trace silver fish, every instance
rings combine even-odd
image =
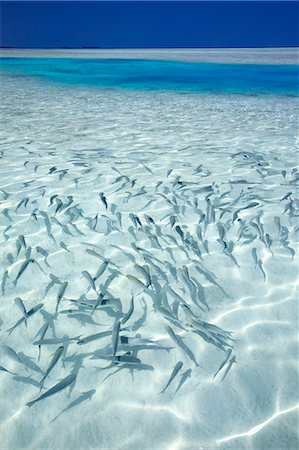
[[[192,369],[190,369],[186,370],[181,376],[181,379],[175,392],[176,393],[177,393],[179,389],[180,389],[187,379],[187,378],[191,377],[191,375]]]
[[[213,379],[214,379],[224,366],[227,362],[229,359],[232,352],[232,349],[228,349],[230,350],[227,350],[226,356],[225,358],[218,369],[215,373],[213,377]]]
[[[84,271],[83,270],[82,275],[87,281],[91,288],[96,292],[97,292],[95,284],[94,279],[89,273],[90,272]]]
[[[97,280],[105,271],[108,265],[108,261],[104,261],[100,267],[99,268],[94,277],[94,280]]]
[[[22,263],[22,264],[16,277],[14,281],[14,286],[18,285],[17,284],[17,282],[20,277],[26,269],[30,263],[34,263],[35,261],[35,260],[31,258],[26,260]]]
[[[107,331],[106,331],[98,333],[88,336],[84,338],[80,338],[77,342],[78,345],[81,345],[86,344],[95,340],[103,338],[111,335],[113,331],[114,330],[109,330]]]
[[[22,247],[25,249],[27,248],[25,239],[24,235],[20,235],[18,238],[19,241]]]
[[[134,297],[132,294],[130,306],[128,311],[124,316],[121,321],[122,324],[124,324],[128,321],[132,314],[134,310]]]
[[[20,297],[16,297],[18,298],[15,298],[15,302],[16,304],[19,308],[25,317],[26,317],[27,313],[25,306],[21,298]]]
[[[104,205],[107,211],[108,208],[108,205],[107,200],[104,194],[104,193],[101,192],[99,195],[101,200]]]
[[[147,286],[148,288],[151,284],[151,278],[149,273],[144,266],[141,266],[137,264],[134,264],[134,266],[139,273],[144,277],[145,281],[146,288]]]
[[[73,373],[66,377],[47,391],[39,397],[36,399],[32,401],[27,403],[27,406],[31,407],[32,405],[41,400],[57,393],[71,385],[76,380],[77,374]]]
[[[255,267],[257,267],[259,259],[257,254],[257,250],[254,246],[254,248],[252,248],[251,252],[255,265]]]
[[[12,331],[22,323],[24,322],[27,323],[27,319],[31,316],[37,311],[43,307],[44,305],[45,304],[41,303],[32,308],[27,312],[24,315],[15,325],[7,330],[11,335]]]
[[[73,401],[56,416],[50,423],[54,422],[58,417],[70,409],[76,406],[86,400],[91,400],[92,396],[95,394],[96,390],[94,389],[91,390],[83,393],[80,396]]]
[[[11,359],[22,364],[22,362],[17,353],[10,347],[6,345],[3,346],[3,347],[7,356]]]
[[[112,340],[113,356],[115,357],[117,349],[119,337],[120,325],[120,321],[117,321],[114,326],[113,328],[112,335]]]
[[[177,344],[196,366],[198,366],[199,365],[196,360],[195,356],[193,353],[187,346],[183,341],[181,337],[176,335],[170,326],[167,326],[166,329],[171,339]]]
[[[166,385],[162,390],[160,393],[164,394],[164,393],[175,377],[182,367],[183,366],[183,362],[181,361],[179,361],[175,366]]]
[[[221,381],[223,381],[231,367],[232,367],[233,363],[237,362],[236,361],[236,356],[233,356],[229,361],[227,368],[223,376]]]
[[[66,246],[62,240],[60,243],[60,247],[64,249],[65,251],[69,252],[68,248]]]
[[[40,382],[41,390],[45,379],[49,374],[56,364],[60,358],[63,352],[65,347],[63,346],[59,346],[61,347],[58,347],[54,354],[50,363],[47,370],[46,370],[45,374],[41,380]]]
[[[140,288],[147,289],[147,286],[140,280],[136,277],[132,275],[129,274],[125,276],[135,285]]]
[[[58,311],[58,307],[60,302],[63,297],[65,292],[68,285],[68,282],[63,282],[59,288],[57,295],[57,299],[55,300],[57,301],[56,306],[56,312]]]
[[[49,327],[49,323],[45,323],[39,331],[35,337],[35,339],[38,335],[42,341]],[[39,362],[41,354],[41,345],[37,346],[39,347],[38,362]]]
[[[5,294],[5,289],[6,283],[9,278],[8,270],[7,269],[4,273],[2,280],[1,287],[3,297]]]
[[[36,341],[33,342],[33,345],[54,345],[67,342],[76,341],[82,336],[80,335],[70,338],[66,336],[67,337],[58,338],[40,339]]]

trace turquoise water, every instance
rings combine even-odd
[[[135,90],[152,90],[175,91],[262,94],[271,93],[293,95],[297,95],[299,91],[298,66],[294,65],[231,64],[205,63],[190,63],[172,61],[105,59],[23,58],[1,58],[1,72],[7,73],[17,76],[36,77],[42,80],[68,85],[91,86],[101,88],[117,88]]]

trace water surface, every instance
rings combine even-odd
[[[284,94],[298,94],[298,66],[294,65],[253,64],[201,63],[167,61],[126,59],[79,59],[71,58],[67,59],[61,58],[1,58],[1,71],[17,76],[36,77],[43,80],[68,85],[90,86],[104,88],[139,90],[151,90],[232,93],[263,94],[269,93]]]

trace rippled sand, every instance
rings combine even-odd
[[[223,449],[296,449],[298,445],[298,290],[297,267],[299,205],[297,193],[298,105],[296,97],[179,94],[175,93],[137,93],[48,86],[34,81],[7,77],[3,77],[1,88],[5,118],[1,133],[0,195],[1,255],[1,342],[16,352],[15,360],[6,346],[1,349],[1,366],[13,373],[1,371],[1,446],[2,450],[31,449]],[[49,326],[44,339],[84,337],[110,329],[129,310],[132,292],[134,296],[134,310],[119,335],[153,340],[158,348],[132,350],[142,364],[108,367],[111,361],[99,357],[112,354],[111,336],[82,345],[73,340],[41,346],[41,357],[38,362],[37,333],[48,320]],[[65,345],[64,353],[46,379],[44,392],[71,373],[78,373],[70,388],[28,407],[27,403],[40,395],[39,382],[59,345]],[[181,303],[166,290],[171,287],[190,308],[198,319],[232,333],[232,340],[220,330],[215,344],[195,333]],[[94,276],[105,259],[109,265],[96,282],[96,290],[100,292],[108,278],[115,273],[107,292],[107,302],[96,308],[93,314],[81,305],[95,302],[98,296],[81,273],[87,271]],[[14,300],[21,297],[27,310],[42,302],[44,306],[8,334],[7,330],[24,316]],[[202,286],[207,306],[195,302],[184,274],[184,265],[196,287]],[[195,355],[198,365],[168,336],[168,325]],[[179,360],[184,365],[162,396],[161,392]],[[146,287],[146,281],[133,264],[146,267],[152,279],[152,286]],[[229,368],[230,359],[214,378],[230,348],[236,359]],[[55,315],[58,292],[63,282],[68,283]],[[29,257],[34,259],[17,279],[22,263]],[[190,375],[176,393],[182,374],[190,369]],[[219,230],[219,221],[225,229],[226,254]],[[78,397],[79,403],[55,418]],[[118,344],[117,355],[126,352],[126,346]],[[37,246],[49,253],[45,260]],[[99,193],[104,193],[108,207],[101,200]],[[175,216],[177,222],[171,227],[170,216]],[[86,249],[92,249],[104,259],[97,257]],[[134,275],[143,285],[126,275]]]

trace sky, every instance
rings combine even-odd
[[[89,47],[113,48],[214,47],[290,47],[299,46],[299,1],[192,1],[150,1],[146,2],[138,1],[128,2],[124,1],[90,1],[31,1],[1,1],[1,23],[0,46],[5,47],[30,48]]]

